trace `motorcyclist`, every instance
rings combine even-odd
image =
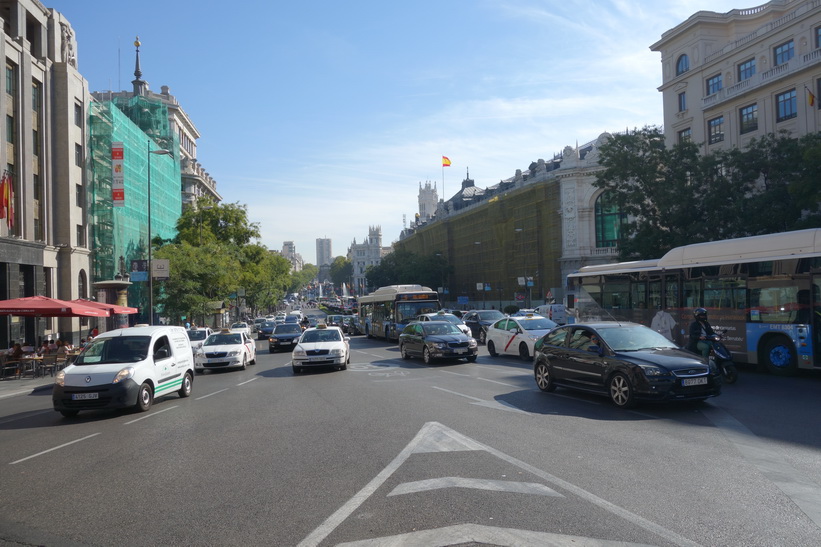
[[[708,358],[711,347],[709,341],[709,337],[714,335],[715,333],[708,320],[707,315],[707,309],[699,307],[693,311],[694,317],[694,321],[690,324],[688,349],[697,353],[701,353],[704,358]]]
[[[307,329],[310,325],[310,322],[307,316],[304,316],[301,321],[300,323],[303,330]]]

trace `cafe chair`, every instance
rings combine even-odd
[[[41,366],[42,375],[45,377],[46,373],[50,372],[51,376],[55,376],[55,372],[58,368],[57,355],[55,354],[47,354],[43,356]]]
[[[19,361],[18,370],[18,377],[22,378],[27,375],[29,375],[33,378],[37,376],[38,370],[38,364],[35,360],[27,359],[25,357]]]
[[[16,360],[12,360],[8,359],[8,356],[4,354],[0,354],[0,379],[4,379],[9,376],[13,377],[17,375],[18,367],[20,364],[20,362]]]

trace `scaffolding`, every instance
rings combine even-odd
[[[128,271],[132,260],[146,260],[148,256],[148,216],[151,211],[151,238],[171,239],[176,236],[176,224],[182,212],[181,176],[178,155],[178,136],[172,130],[166,105],[160,101],[138,96],[129,98],[118,97],[108,101],[93,101],[89,110],[89,185],[88,196],[89,210],[92,220],[93,282],[110,280],[120,273],[120,256]],[[112,196],[112,168],[111,151],[113,142],[123,142],[125,199],[123,207],[114,207]],[[129,305],[145,308],[148,299],[146,283],[134,283],[129,289]],[[154,155],[149,159],[149,150],[170,150],[174,156]],[[149,162],[150,160],[151,204],[148,203]]]

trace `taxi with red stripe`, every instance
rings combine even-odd
[[[511,316],[500,319],[488,327],[486,346],[490,355],[495,356],[502,354],[517,355],[524,360],[530,360],[534,354],[535,342],[556,326],[555,322],[537,314],[530,313],[523,316]]]

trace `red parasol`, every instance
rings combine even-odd
[[[67,301],[41,296],[33,296],[0,301],[0,315],[28,316],[41,317],[110,317],[110,311],[98,308],[72,301]]]
[[[100,302],[83,299],[77,299],[70,301],[72,302],[95,308],[109,311],[114,314],[134,314],[140,311],[136,308],[107,303]]]

